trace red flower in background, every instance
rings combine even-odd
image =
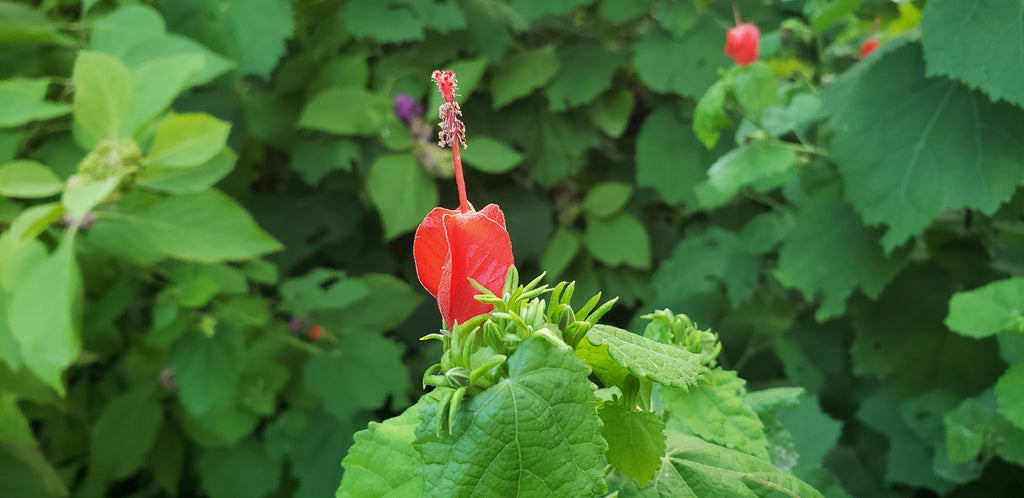
[[[878,40],[873,36],[864,41],[860,48],[860,59],[864,59],[869,56],[872,52],[878,48],[880,44]]]
[[[459,119],[461,111],[453,96],[458,84],[452,71],[435,71],[432,76],[446,100],[439,110],[441,125],[439,145],[452,147],[456,178],[460,201],[459,211],[436,207],[426,216],[417,229],[414,240],[414,256],[418,277],[423,287],[436,298],[445,324],[449,329],[457,322],[464,323],[472,317],[492,311],[493,306],[477,301],[474,297],[478,292],[468,279],[473,279],[495,294],[500,296],[505,280],[506,274],[513,261],[510,239],[505,227],[504,215],[497,205],[491,204],[477,212],[467,199],[458,145],[465,146],[465,127]]]
[[[732,59],[737,64],[741,66],[747,66],[752,64],[757,61],[759,54],[759,40],[760,32],[757,26],[752,23],[741,23],[740,12],[734,1],[733,9],[736,26],[728,30],[724,53]]]

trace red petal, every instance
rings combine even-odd
[[[418,227],[414,239],[414,257],[418,278],[425,289],[436,298],[438,294],[438,287],[449,250],[447,238],[443,225],[443,218],[447,215],[456,215],[459,211],[444,209],[439,207],[431,210]]]
[[[492,311],[492,306],[478,301],[473,297],[479,292],[469,281],[470,277],[495,294],[500,296],[508,269],[513,263],[513,258],[510,239],[504,225],[504,215],[496,205],[489,205],[479,212],[470,212],[444,216],[443,222],[450,250],[443,269],[437,297],[440,310],[447,326],[451,327],[455,321],[463,323],[475,316]]]

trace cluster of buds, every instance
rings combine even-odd
[[[692,353],[700,355],[702,363],[709,367],[714,367],[717,363],[717,358],[722,350],[718,335],[707,330],[700,330],[685,314],[673,314],[670,310],[664,309],[642,317],[651,321],[644,330],[644,337],[666,344],[678,345]]]

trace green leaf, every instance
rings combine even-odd
[[[96,52],[81,51],[75,61],[72,78],[74,88],[73,109],[75,122],[94,140],[115,139],[128,136],[132,117],[132,100],[129,96],[133,95],[134,85],[132,74],[122,62],[109,55]]]
[[[720,136],[720,130],[734,126],[732,122],[725,113],[725,105],[728,94],[726,85],[720,80],[709,87],[700,99],[694,112],[693,131],[704,146],[710,150],[715,146]]]
[[[198,166],[208,161],[225,147],[230,130],[230,124],[206,114],[191,113],[174,115],[162,122],[155,134],[152,145],[146,158],[148,163],[170,168]]]
[[[820,191],[802,205],[796,219],[796,223],[785,239],[779,253],[779,263],[776,275],[780,282],[787,286],[799,289],[808,300],[813,300],[819,291],[824,297],[815,317],[822,320],[839,315],[844,311],[846,299],[859,287],[868,297],[876,298],[886,285],[907,262],[910,250],[903,250],[886,257],[878,241],[881,231],[863,226],[857,214],[843,201],[838,188],[828,188]]]
[[[842,432],[843,425],[841,421],[833,419],[820,408],[818,399],[813,396],[804,396],[796,408],[781,411],[777,416],[778,421],[792,434],[793,442],[798,455],[797,465],[792,469],[795,474],[802,477],[823,465],[827,454],[832,451],[838,442]]]
[[[565,270],[577,255],[581,246],[578,236],[573,232],[563,227],[556,231],[544,252],[540,260],[540,266],[542,270],[546,272],[551,279],[557,279]]]
[[[513,10],[517,13],[527,25],[549,16],[556,16],[571,13],[576,9],[591,4],[595,0],[567,0],[556,2],[552,2],[544,0],[511,0],[510,5]]]
[[[195,416],[201,416],[207,414],[219,404],[230,404],[230,400],[237,399],[241,375],[242,358],[245,348],[242,332],[231,326],[219,325],[211,335],[195,331],[188,334],[175,345],[171,354],[170,363],[174,373],[179,397],[188,412]]]
[[[869,225],[884,223],[889,227],[881,242],[887,253],[924,229],[944,210],[968,208],[991,214],[1010,197],[1024,178],[1021,162],[1024,152],[1024,110],[993,104],[982,96],[948,80],[926,79],[919,46],[909,44],[882,56],[861,76],[846,105],[834,118],[836,132],[833,141],[833,154],[844,178],[846,196]]]
[[[22,412],[17,403],[16,395],[9,393],[0,394],[0,444],[29,448],[38,446],[29,422]]]
[[[67,105],[45,100],[46,94],[49,87],[49,81],[45,79],[19,79],[0,81],[0,128],[21,126],[32,121],[45,120],[65,115],[72,109]]]
[[[393,342],[374,334],[361,337],[349,337],[340,348],[314,356],[303,366],[303,380],[306,387],[323,400],[326,409],[340,421],[347,421],[359,410],[380,408],[390,396],[395,405],[405,404],[405,393],[409,386],[409,375],[402,363],[402,349]],[[338,379],[345,379],[345,383],[339,386]]]
[[[486,173],[497,174],[506,173],[522,162],[523,155],[501,142],[489,137],[474,136],[467,141],[469,146],[462,153],[462,159],[466,164]]]
[[[655,412],[628,410],[619,404],[610,404],[600,408],[600,416],[602,421],[601,434],[608,444],[607,456],[609,463],[636,481],[643,488],[654,477],[661,465],[661,459],[666,450],[664,429],[665,425],[661,417]]]
[[[433,27],[439,31],[446,32],[467,27],[463,12],[451,1],[439,2],[425,2],[405,0],[393,0],[386,2],[378,2],[374,0],[355,0],[347,3],[342,11],[346,29],[358,38],[369,38],[382,42],[398,42],[424,39],[426,27]]]
[[[0,195],[17,198],[39,198],[52,196],[62,191],[64,187],[63,182],[47,167],[39,162],[28,160],[16,160],[0,166]]]
[[[500,108],[512,102],[528,95],[538,88],[542,87],[555,77],[559,69],[559,59],[552,45],[547,45],[540,48],[523,51],[507,57],[495,67],[491,79],[491,91],[494,109]]]
[[[612,78],[619,67],[628,60],[628,53],[593,42],[578,42],[562,45],[557,49],[559,71],[546,90],[550,110],[555,112],[562,111],[590,102],[610,88],[612,84]]]
[[[46,17],[43,12],[21,2],[7,1],[0,1],[0,44],[7,44],[16,43],[56,45],[71,47],[77,45],[75,40],[58,32],[60,26]]]
[[[746,249],[739,237],[732,233],[716,227],[705,232],[686,237],[675,246],[670,257],[663,261],[653,276],[651,282],[655,294],[654,307],[692,310],[689,315],[703,321],[711,319],[710,307],[704,300],[708,295],[718,297],[721,285],[725,286],[729,300],[733,306],[738,306],[751,297],[761,268],[760,258]]]
[[[620,182],[604,182],[593,187],[588,191],[581,204],[583,211],[589,215],[596,217],[607,217],[617,212],[623,208],[632,193],[632,187],[628,184]]]
[[[48,498],[65,497],[69,495],[61,477],[38,448],[21,447],[14,445],[0,444],[0,495],[23,498]],[[0,19],[3,19],[3,3],[0,3]],[[0,39],[3,35],[3,25],[0,23]]]
[[[666,407],[675,419],[683,423],[696,435],[706,440],[768,460],[768,443],[764,431],[764,425],[753,410],[744,403],[740,396],[744,393],[744,381],[731,371],[715,370],[708,375],[702,376],[694,389],[663,388],[660,392]]]
[[[300,143],[292,153],[291,158],[291,167],[308,185],[317,186],[333,170],[352,171],[353,162],[360,158],[360,152],[358,147],[352,140],[328,138],[330,139],[316,139]]]
[[[777,85],[774,72],[769,64],[759,61],[752,65],[740,68],[733,74],[732,89],[737,101],[744,110],[755,116],[759,116],[763,110],[775,104],[777,97]]]
[[[184,54],[156,58],[132,69],[135,88],[131,129],[136,130],[142,125],[155,118],[167,109],[179,94],[188,86],[188,82],[203,68],[203,57],[198,54]]]
[[[437,403],[428,395],[396,417],[388,419],[381,423],[371,421],[368,427],[354,435],[354,443],[342,463],[344,470],[341,484],[336,493],[336,498],[381,498],[418,497],[423,495],[423,479],[417,472],[422,462],[420,455],[412,444],[415,438],[415,431],[420,422],[421,412],[427,404]]]
[[[389,240],[416,228],[430,210],[439,204],[439,195],[436,183],[412,154],[400,154],[396,155],[382,155],[371,165],[366,187],[380,215],[384,226],[385,238]]]
[[[200,476],[202,487],[211,498],[228,498],[240,496],[262,498],[277,490],[280,482],[282,467],[279,461],[268,456],[263,445],[253,440],[248,440],[233,447],[212,449],[203,453],[199,458],[196,466]]]
[[[136,473],[144,464],[147,456],[154,447],[159,429],[163,423],[163,410],[152,388],[147,386],[131,390],[114,398],[106,403],[94,425],[91,434],[90,471],[105,480],[114,481],[124,479]]]
[[[27,369],[62,396],[66,393],[61,380],[62,372],[77,359],[81,350],[81,341],[77,326],[82,287],[81,275],[75,256],[73,238],[63,242],[52,254],[28,270],[19,286],[12,293],[5,314],[10,331],[20,347],[22,360]]]
[[[652,89],[658,92],[673,93],[697,99],[718,80],[718,68],[731,67],[732,61],[724,55],[722,48],[725,38],[725,28],[710,16],[706,15],[701,17],[696,27],[680,38],[673,38],[658,30],[652,30],[635,44],[634,62],[639,77]]]
[[[69,213],[76,219],[80,219],[98,205],[104,202],[118,188],[124,175],[115,175],[102,180],[93,181],[80,177],[73,178],[68,184],[62,195],[62,203]]]
[[[167,256],[185,260],[208,262],[249,259],[282,249],[279,243],[257,226],[251,216],[231,198],[215,190],[208,190],[198,193],[177,195],[165,198],[137,212],[102,212],[102,223],[117,225],[150,247]]]
[[[625,89],[613,88],[595,101],[586,110],[593,124],[610,137],[615,138],[620,138],[627,128],[634,107],[634,95]]]
[[[669,449],[667,460],[671,461],[682,478],[696,496],[716,496],[747,497],[751,498],[759,496],[753,489],[762,490],[762,483],[766,482],[770,483],[776,488],[787,490],[789,495],[804,498],[822,498],[821,493],[791,474],[779,470],[769,461],[707,442],[697,437],[669,430],[667,444]]]
[[[606,348],[607,354],[616,362],[638,377],[647,378],[666,386],[687,390],[696,384],[703,368],[700,363],[700,356],[680,348],[663,344],[619,328],[605,325],[596,325],[588,333],[585,339],[591,347]]]
[[[234,169],[238,156],[229,148],[225,148],[201,165],[185,168],[165,168],[155,165],[146,166],[142,171],[139,177],[139,185],[152,190],[176,194],[199,192],[211,188],[230,173]]]
[[[730,199],[744,187],[791,170],[796,160],[796,152],[792,149],[772,141],[757,141],[734,149],[720,158],[708,169],[707,174],[709,178],[706,185],[715,193],[710,195],[704,193],[703,184],[697,191],[702,207],[710,208],[717,207],[722,201]]]
[[[706,166],[711,162],[691,131],[691,126],[679,119],[671,106],[662,106],[653,112],[643,123],[636,139],[636,183],[638,187],[652,187],[664,201],[670,204],[680,204],[695,206],[697,202],[694,186],[706,178]]]
[[[972,87],[982,90],[994,100],[1005,100],[1024,108],[1024,90],[1014,83],[1024,78],[1024,68],[1010,61],[1024,61],[1024,47],[1020,42],[1024,34],[1024,20],[1020,15],[1021,4],[1019,0],[996,0],[967,6],[948,1],[931,3],[925,8],[921,23],[922,42],[929,76],[944,75],[960,80]]]
[[[857,10],[862,0],[838,0],[825,4],[818,4],[822,6],[811,15],[811,24],[814,34],[819,34],[824,32],[841,21],[851,13]]]
[[[266,79],[286,51],[286,42],[293,34],[295,16],[291,2],[284,0],[224,0],[213,4],[204,1],[190,0],[181,0],[161,5],[168,19],[188,20],[187,34],[235,60],[242,75],[254,74]]]
[[[282,300],[280,308],[296,316],[304,316],[313,312],[326,310],[341,309],[352,305],[369,296],[370,292],[369,286],[360,278],[350,278],[345,272],[320,268],[316,268],[305,275],[287,280],[281,285],[279,290]]]
[[[186,83],[188,87],[206,84],[236,67],[235,63],[192,39],[173,34],[160,37],[148,39],[131,48],[122,58],[129,67],[136,68],[163,57],[170,57],[182,55],[200,55],[203,59],[203,65],[199,71],[188,78]]]
[[[555,347],[543,339],[533,337],[522,343],[508,361],[509,377],[472,398],[462,402],[450,434],[434,424],[437,406],[428,406],[421,411],[416,443],[424,463],[418,472],[425,477],[425,496],[459,496],[472,494],[474,490],[496,496],[592,496],[604,493],[603,463],[606,444],[600,435],[600,424],[593,384],[587,379],[590,370],[568,350]]]
[[[1024,278],[1018,277],[997,281],[980,288],[956,293],[949,301],[949,312],[945,320],[945,325],[952,330],[969,337],[980,338],[987,337],[1003,331],[1024,332]]]
[[[122,57],[132,48],[145,41],[166,35],[166,28],[165,23],[159,12],[147,5],[133,5],[129,4],[120,7],[96,20],[91,31],[90,44],[90,49],[117,57]]]
[[[333,88],[319,94],[306,104],[299,119],[298,126],[302,128],[324,131],[340,135],[355,135],[359,136],[386,135],[406,126],[393,113],[390,99],[383,95],[356,88]]]
[[[949,460],[955,463],[975,460],[982,452],[994,452],[1006,461],[1019,465],[1024,465],[1024,431],[1011,424],[996,412],[996,403],[993,394],[989,391],[978,398],[966,398],[956,409],[949,412],[944,416],[945,445]]]
[[[648,12],[650,6],[644,2],[640,2],[633,0],[603,0],[599,3],[598,12],[602,18],[617,23],[621,23],[632,20]]]
[[[1011,366],[1000,378],[995,387],[995,392],[998,405],[998,412],[1007,420],[1012,423],[1020,429],[1024,429],[1024,399],[1020,395],[1024,390],[1024,363],[1018,363]]]
[[[650,268],[651,253],[649,236],[645,228],[633,214],[628,212],[622,212],[609,218],[588,217],[584,239],[589,252],[597,259],[610,266],[626,265],[634,268],[645,269]]]

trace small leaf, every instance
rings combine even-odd
[[[462,152],[462,159],[469,165],[483,172],[495,174],[505,173],[511,170],[522,161],[523,155],[506,145],[494,139],[484,136],[474,136],[468,140],[469,147]]]
[[[643,488],[655,475],[661,465],[661,460],[666,450],[664,429],[665,425],[661,417],[653,412],[628,410],[618,403],[601,407],[600,414],[603,424],[601,430],[602,437],[608,442],[607,456],[609,463],[636,481]]]
[[[733,80],[733,93],[741,107],[751,115],[758,116],[767,108],[775,104],[777,97],[777,85],[774,73],[770,65],[760,61],[740,69],[735,74]]]
[[[63,193],[62,203],[70,214],[77,220],[81,219],[84,215],[107,199],[118,187],[123,179],[123,175],[116,175],[102,180],[92,181],[88,180],[70,182]]]
[[[672,106],[661,106],[649,115],[642,124],[636,140],[636,186],[641,187],[652,187],[658,194],[661,199],[670,204],[684,204],[688,206],[697,206],[697,200],[693,187],[706,178],[706,170],[711,161],[706,152],[691,131],[691,125],[680,120]]]
[[[657,29],[651,31],[637,42],[634,47],[634,63],[639,77],[653,90],[666,93],[670,92],[689,97],[698,98],[718,80],[718,68],[729,67],[733,64],[722,51],[726,29],[711,16],[706,15],[701,17],[697,25],[684,36],[678,39],[672,37]]]
[[[122,62],[108,55],[96,52],[82,51],[77,58],[73,69],[72,80],[75,91],[73,102],[74,120],[93,140],[114,139],[127,136],[132,117],[132,101],[130,97],[134,91],[134,84],[132,74]]]
[[[197,459],[197,468],[203,488],[211,498],[229,498],[241,496],[256,498],[262,498],[268,496],[278,488],[281,479],[282,467],[280,460],[269,457],[264,446],[255,440],[250,439],[240,444],[226,448],[218,448],[206,451]]]
[[[163,122],[156,131],[152,145],[146,158],[148,163],[170,168],[198,166],[211,159],[225,147],[230,130],[230,124],[206,114],[195,113],[174,115]]]
[[[348,421],[358,410],[379,408],[390,396],[395,405],[405,405],[405,392],[409,387],[409,375],[402,363],[402,350],[397,344],[378,335],[368,335],[357,339],[350,337],[340,348],[314,356],[303,366],[303,382],[308,389],[323,400],[325,408],[340,421]],[[344,385],[338,385],[338,379],[345,379]]]
[[[385,236],[388,240],[414,229],[432,208],[436,206],[439,200],[438,188],[434,180],[424,169],[412,154],[382,155],[371,165],[366,187],[383,221]]]
[[[391,101],[386,96],[355,88],[332,88],[314,97],[306,104],[297,125],[302,128],[324,131],[340,135],[370,136],[375,135],[387,136],[407,127],[395,115],[391,107]]]
[[[727,95],[727,89],[724,83],[720,81],[708,88],[700,99],[694,112],[693,130],[700,141],[709,150],[715,147],[720,136],[720,130],[733,126],[732,122],[725,113],[725,107]]]
[[[557,74],[559,67],[558,57],[553,46],[549,45],[539,48],[525,51],[506,57],[503,62],[495,67],[491,80],[491,91],[495,108],[500,108],[514,101],[524,97],[546,84]]]
[[[115,397],[106,403],[91,432],[90,471],[105,480],[114,481],[126,478],[136,473],[145,462],[147,456],[154,447],[158,432],[163,422],[163,410],[151,387],[140,387]]]
[[[191,75],[185,83],[188,87],[207,84],[235,67],[235,63],[192,39],[179,35],[171,34],[162,37],[148,39],[131,48],[122,58],[129,67],[136,68],[163,57],[169,57],[183,55],[200,55],[203,59],[203,64],[199,72]]]
[[[663,385],[683,389],[688,389],[696,384],[703,369],[700,362],[700,356],[680,348],[663,344],[619,328],[605,325],[596,325],[588,333],[585,339],[594,347],[606,347],[609,356],[636,376],[648,378]]]
[[[203,68],[203,57],[198,54],[183,54],[156,58],[132,69],[133,78],[135,82],[135,92],[133,98],[133,115],[130,129],[135,130],[167,109],[179,94],[188,86],[187,82]]]
[[[49,86],[49,81],[45,79],[18,79],[0,81],[0,128],[15,127],[24,125],[31,121],[44,120],[62,116],[70,112],[70,106],[45,100],[46,93]]]
[[[734,149],[720,158],[707,171],[709,179],[705,185],[715,192],[707,195],[700,185],[697,192],[703,208],[713,208],[730,199],[742,188],[760,181],[791,170],[796,158],[796,151],[775,142],[759,141]]]
[[[199,192],[212,187],[225,177],[234,169],[238,156],[229,148],[224,148],[217,154],[201,165],[187,168],[165,168],[154,165],[144,167],[139,177],[139,185],[153,190],[177,194]]]
[[[1003,331],[1011,331],[1024,333],[1024,278],[1017,277],[998,281],[974,290],[959,292],[953,295],[949,302],[949,312],[945,319],[945,323],[950,329],[968,337],[981,338],[987,337]]]
[[[546,90],[550,110],[558,112],[590,102],[612,86],[612,79],[616,71],[628,58],[628,54],[623,51],[591,42],[576,42],[561,45],[558,49],[559,71]]]
[[[1012,423],[1018,428],[1024,430],[1024,399],[1021,395],[1024,390],[1024,363],[1018,363],[1011,366],[1000,378],[996,384],[995,389],[999,413],[1007,420]]]
[[[613,138],[621,137],[629,123],[629,119],[634,108],[634,95],[629,91],[615,87],[585,109],[596,127],[609,136]]]
[[[16,160],[0,166],[0,195],[17,198],[39,198],[52,196],[62,191],[64,187],[63,182],[48,168],[39,162],[28,160]]]
[[[166,31],[165,22],[157,10],[147,5],[125,5],[111,11],[102,17],[96,20],[91,31],[90,44],[91,49],[117,57],[121,57],[132,48],[144,41],[165,35]]]
[[[620,182],[604,182],[593,187],[588,191],[581,204],[582,209],[589,215],[597,217],[607,217],[617,212],[624,207],[632,192],[632,187],[628,184]]]
[[[242,357],[245,351],[244,338],[241,332],[233,327],[221,325],[217,327],[212,336],[196,331],[187,335],[176,344],[171,354],[170,362],[175,376],[178,394],[183,405],[192,415],[201,416],[209,412],[218,404],[228,404],[239,396],[238,389],[241,377]]]
[[[640,269],[646,269],[650,267],[651,254],[649,236],[645,228],[633,214],[628,212],[622,212],[610,218],[600,218],[588,217],[584,240],[589,251],[597,259],[610,266],[625,265]]]
[[[550,241],[541,258],[540,263],[541,269],[547,272],[549,278],[556,279],[561,275],[577,255],[581,246],[578,236],[573,232],[563,227],[558,229]]]

